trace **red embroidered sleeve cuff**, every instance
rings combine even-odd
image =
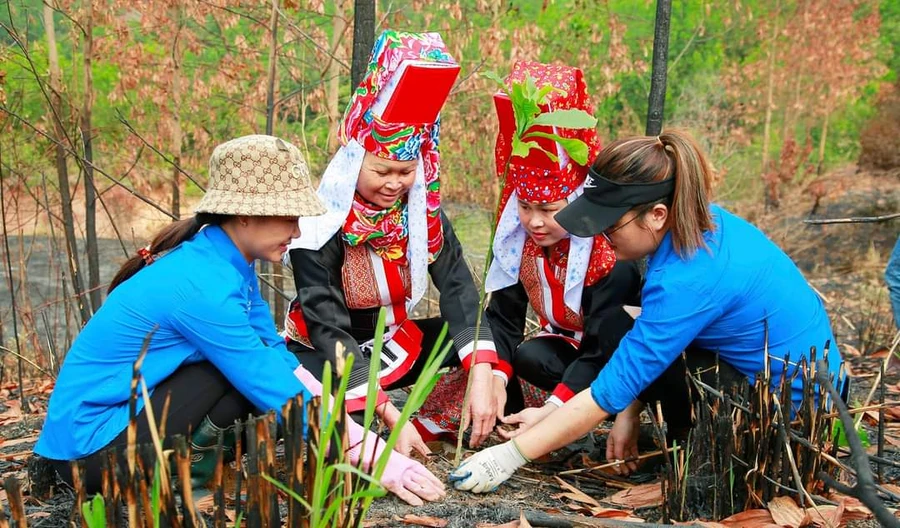
[[[461,363],[464,369],[468,370],[472,366],[474,357],[474,364],[479,364],[486,363],[492,365],[496,365],[498,361],[498,356],[492,341],[478,341],[478,347],[477,354],[473,353],[474,342],[461,350],[459,354]]]
[[[562,383],[561,383],[556,386],[550,398],[546,401],[553,403],[558,406],[561,406],[575,395],[575,394],[569,387]]]

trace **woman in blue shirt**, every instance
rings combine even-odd
[[[579,237],[605,233],[620,260],[649,258],[642,298],[642,311],[592,385],[534,426],[513,431],[514,439],[469,457],[451,476],[457,488],[479,492],[492,491],[521,465],[580,438],[608,416],[618,414],[608,440],[607,458],[622,460],[636,455],[637,425],[642,405],[637,397],[668,372],[685,349],[688,366],[696,350],[717,354],[722,363],[752,379],[765,367],[767,351],[772,363],[772,380],[778,380],[782,371],[793,372],[797,364],[784,365],[784,357],[808,357],[811,346],[820,353],[830,341],[829,371],[837,375],[840,360],[824,305],[787,255],[750,223],[709,202],[711,167],[693,139],[684,132],[671,131],[656,137],[632,137],[614,142],[602,150],[587,179],[583,195],[555,216],[559,224]],[[802,398],[799,379],[792,387],[795,405]],[[621,466],[623,473],[634,468]]]
[[[66,357],[49,402],[48,415],[34,452],[53,461],[60,475],[71,483],[70,461],[85,460],[85,487],[92,492],[100,489],[102,452],[109,446],[125,450],[132,365],[141,352],[144,339],[151,336],[141,371],[155,416],[160,418],[165,400],[170,399],[166,421],[167,445],[172,435],[190,435],[193,450],[192,485],[202,485],[211,477],[215,464],[214,450],[220,430],[229,444],[234,442],[233,422],[252,412],[278,410],[295,395],[312,396],[295,374],[300,364],[275,329],[268,306],[261,296],[254,267],[257,260],[279,262],[291,239],[299,235],[298,218],[325,212],[311,187],[308,169],[298,148],[276,137],[257,135],[234,139],[216,147],[211,157],[209,189],[197,207],[195,217],[169,224],[135,257],[126,262],[111,282],[108,299],[78,335]],[[406,470],[420,496],[431,500],[440,496],[440,487],[422,466],[395,457],[395,465]],[[142,399],[137,398],[138,443],[149,443],[151,438]]]

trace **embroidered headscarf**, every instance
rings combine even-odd
[[[409,311],[422,297],[427,287],[427,266],[439,253],[444,243],[440,216],[439,109],[446,99],[459,68],[437,33],[411,33],[388,30],[382,33],[375,44],[364,79],[353,93],[338,130],[341,146],[326,169],[316,193],[329,211],[320,217],[300,219],[301,236],[290,243],[290,248],[319,249],[339,231],[348,244],[369,243],[382,258],[409,264],[413,292],[407,306]],[[355,192],[358,176],[366,152],[391,161],[418,161],[414,184],[405,197],[391,208],[380,210],[360,199]],[[433,91],[416,98],[393,99],[405,71],[411,67],[417,71],[419,82],[431,72],[441,83],[423,83],[421,88]],[[384,119],[386,109],[395,108],[403,106],[402,115],[410,116],[407,122],[391,122]],[[427,116],[423,113],[428,106],[434,114]],[[426,99],[430,106],[418,99]]]
[[[511,120],[511,112],[503,109],[510,104],[507,95],[501,93],[494,97],[501,123],[495,149],[495,157],[498,176],[502,178],[506,175],[499,211],[500,215],[493,245],[494,258],[488,274],[486,286],[488,291],[495,291],[516,283],[519,279],[521,261],[528,237],[520,222],[517,208],[519,199],[533,203],[549,203],[564,199],[570,203],[582,193],[588,166],[582,166],[571,160],[557,143],[550,140],[541,142],[543,146],[558,156],[558,161],[554,161],[542,152],[534,150],[525,158],[511,155],[512,141],[515,125]],[[606,276],[615,264],[615,253],[602,236],[587,238],[572,236],[560,243],[551,257],[555,263],[567,266],[564,297],[566,305],[577,314],[580,310],[583,288]],[[519,60],[506,81],[508,91],[514,82],[524,82],[527,76],[532,77],[539,88],[548,84],[562,91],[552,90],[542,111],[580,109],[593,114],[593,106],[589,98],[581,69]],[[588,146],[588,162],[595,158],[600,149],[600,141],[595,129],[560,129],[551,131],[562,137],[580,139]]]

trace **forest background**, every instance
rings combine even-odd
[[[496,86],[480,74],[490,70],[504,76],[518,59],[576,65],[584,70],[604,143],[626,135],[643,133],[647,108],[656,2],[645,0],[539,0],[368,1],[275,0],[268,2],[208,0],[6,0],[0,10],[0,166],[5,242],[18,235],[20,248],[5,249],[11,284],[15,259],[26,263],[29,250],[22,237],[48,234],[57,251],[88,258],[55,261],[64,293],[60,297],[80,300],[64,320],[84,322],[101,304],[108,273],[101,273],[96,239],[120,239],[115,265],[169,220],[189,215],[206,179],[206,163],[215,144],[247,133],[274,133],[300,146],[314,174],[320,174],[337,146],[335,131],[350,94],[355,8],[374,5],[373,33],[388,28],[439,32],[463,70],[442,114],[442,179],[444,203],[490,210],[497,201],[493,149],[497,126],[491,98]],[[681,126],[694,132],[710,153],[717,170],[717,198],[720,202],[761,204],[767,211],[796,210],[789,202],[800,195],[812,200],[812,213],[822,198],[844,188],[827,184],[830,171],[854,162],[877,170],[900,166],[900,107],[897,72],[900,65],[900,2],[889,0],[673,0],[664,127]],[[10,310],[3,306],[0,333],[9,336]],[[39,310],[28,310],[30,324],[37,329]],[[896,171],[880,177],[897,179]]]

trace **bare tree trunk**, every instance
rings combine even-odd
[[[369,57],[374,46],[375,36],[375,24],[376,6],[375,0],[355,0],[354,11],[354,29],[351,74],[351,90],[355,90],[364,76],[368,63]]]
[[[62,144],[65,139],[65,132],[59,119],[54,117],[53,122],[57,140],[55,150],[55,155],[60,197],[69,264],[76,300],[81,316],[81,323],[86,324],[91,316],[91,310],[83,295],[85,291],[83,278],[79,269],[77,241],[74,226],[74,217],[66,161],[66,152]],[[48,45],[48,54],[50,70],[51,106],[57,116],[62,115],[62,107],[60,79],[61,78],[53,17],[53,11],[49,4],[45,3],[43,7],[43,15]]]
[[[818,149],[817,171],[817,175],[821,175],[823,167],[826,143],[827,143],[827,137],[831,112],[827,111],[824,118],[823,126]]]
[[[329,127],[327,146],[329,152],[333,152],[337,148],[338,142],[337,125],[340,118],[339,99],[340,67],[337,61],[331,58],[325,76],[327,80],[326,99],[326,112],[328,117]],[[343,7],[343,0],[336,0],[334,12],[331,45],[332,55],[337,55],[347,24]]]
[[[651,83],[648,101],[647,119],[645,133],[649,136],[657,136],[661,133],[664,114],[664,106],[666,93],[667,75],[668,48],[671,14],[671,0],[657,0],[652,61]]]
[[[272,10],[270,20],[270,43],[267,88],[266,121],[266,135],[273,135],[276,116],[275,99],[277,76],[278,22],[278,14],[279,0],[272,0]],[[280,328],[280,324],[284,311],[284,300],[278,293],[269,290],[274,308],[274,316],[276,327]],[[275,264],[273,268],[275,289],[283,290],[283,273],[281,264]],[[260,273],[267,274],[270,267],[267,262],[260,262]],[[269,296],[264,294],[264,298]]]
[[[172,87],[173,105],[172,117],[173,121],[173,132],[172,145],[173,161],[171,181],[172,201],[172,213],[175,219],[180,219],[180,183],[181,175],[179,170],[183,145],[183,133],[180,116],[182,97],[182,82],[181,57],[178,46],[179,39],[177,33],[173,43],[172,53],[173,67]],[[181,19],[181,14],[179,11],[179,34],[183,26]]]
[[[762,153],[761,174],[765,174],[770,170],[769,163],[769,156],[771,128],[771,120],[773,109],[774,75],[775,49],[779,29],[778,25],[780,13],[780,1],[776,0],[775,17],[773,24],[771,38],[768,46],[767,69],[767,85],[766,108],[764,122]]]
[[[84,72],[84,98],[81,119],[81,129],[84,157],[87,162],[83,164],[84,169],[85,207],[85,231],[88,271],[89,297],[92,310],[96,311],[102,303],[102,292],[100,288],[99,263],[99,251],[96,227],[96,209],[97,193],[94,180],[92,140],[92,108],[94,98],[92,76],[93,22],[93,7],[92,0],[88,0],[87,4],[84,24],[83,60]]]

